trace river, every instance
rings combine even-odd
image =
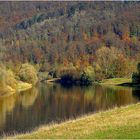
[[[104,86],[96,85],[88,87],[79,87],[81,86],[73,87],[63,87],[58,84],[40,84],[32,89],[25,92],[18,93],[4,98],[0,98],[0,136],[10,134],[27,132],[33,130],[38,127],[45,124],[55,123],[59,123],[66,120],[70,119],[74,119],[80,116],[87,114],[94,113],[112,108],[126,105],[139,102],[140,100],[140,89],[136,88],[111,86]]]

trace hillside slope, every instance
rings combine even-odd
[[[28,62],[35,64],[39,64],[40,68],[40,71],[53,70],[57,68],[60,65],[68,67],[73,66],[79,67],[81,64],[86,67],[88,65],[93,65],[97,60],[96,51],[100,48],[104,46],[108,48],[114,47],[122,51],[123,56],[129,60],[127,61],[133,63],[139,61],[140,43],[140,2],[129,2],[123,1],[125,2],[1,2],[0,6],[0,59],[4,62],[8,62],[8,64],[11,60],[13,64]]]

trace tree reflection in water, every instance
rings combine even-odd
[[[132,93],[134,97],[140,100],[140,88],[136,87],[138,88],[133,88]]]
[[[29,131],[41,125],[53,122],[60,122],[66,119],[75,118],[84,114],[97,112],[101,110],[105,110],[111,108],[115,106],[127,105],[129,104],[138,102],[140,99],[135,90],[131,88],[121,87],[109,87],[101,86],[97,85],[89,87],[73,87],[65,88],[57,84],[51,84],[47,85],[45,84],[41,84],[36,87],[28,91],[6,98],[0,99],[0,132],[10,133],[17,132],[24,132]]]
[[[6,114],[12,112],[15,106],[16,98],[16,96],[15,95],[8,97],[4,98],[0,98],[0,131],[2,131],[4,129],[6,121]]]
[[[36,99],[38,95],[38,89],[35,87],[33,87],[33,88],[25,92],[24,91],[20,97],[20,100],[23,107],[27,108],[31,106],[32,106]]]

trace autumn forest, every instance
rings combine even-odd
[[[0,1],[0,138],[15,136],[14,138],[64,138],[113,138],[140,138],[140,108],[140,56],[140,1]],[[64,124],[52,125],[50,123],[62,123]],[[21,135],[18,133],[30,133]],[[72,119],[72,121],[64,122]],[[131,106],[130,104],[136,104]]]
[[[140,58],[140,14],[139,10],[140,6],[139,2],[74,2],[69,2],[0,2],[0,59],[3,64],[16,72],[16,68],[23,63],[29,63],[35,66],[39,72],[50,72],[57,77],[57,76],[61,75],[61,72],[74,70],[79,71],[86,68],[92,69],[93,67],[95,74],[95,79],[100,80],[103,78],[124,77],[130,77],[133,71],[135,71],[136,65]]]

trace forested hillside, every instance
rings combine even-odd
[[[136,64],[140,59],[140,2],[127,2],[122,2],[0,2],[0,56],[1,62],[12,69],[16,69],[16,66],[22,63],[29,62],[36,66],[40,72],[48,71],[55,71],[58,75],[65,69],[73,69],[80,70],[86,67],[88,72],[93,68],[96,75],[96,79],[118,77],[130,76],[135,69]]]

